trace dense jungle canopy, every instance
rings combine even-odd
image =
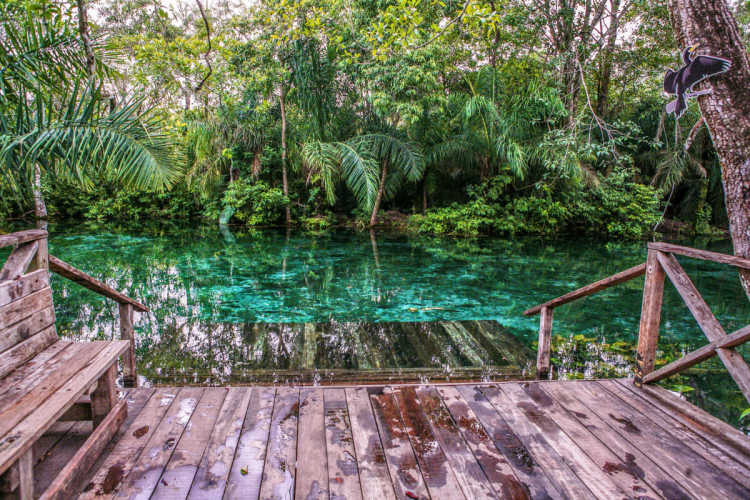
[[[577,232],[624,238],[645,237],[657,227],[702,234],[722,233],[729,227],[719,157],[696,102],[678,122],[666,112],[662,81],[666,68],[681,66],[667,4],[660,1],[634,0],[261,0],[250,2],[223,0],[108,0],[67,2],[16,0],[0,2],[0,115],[0,216],[14,218],[45,213],[58,218],[124,219],[201,217],[251,225],[294,225],[314,230],[342,224],[364,227],[387,223],[411,231],[452,234],[551,234]],[[730,3],[746,48],[750,41],[750,2]]]

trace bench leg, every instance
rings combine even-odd
[[[34,500],[33,462],[33,453],[32,449],[28,449],[18,460],[19,470],[19,492],[20,500]]]
[[[91,393],[91,409],[93,425],[95,430],[109,413],[115,405],[117,401],[117,393],[115,384],[116,378],[116,364],[114,364],[99,378],[96,389]]]

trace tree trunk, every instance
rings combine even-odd
[[[383,197],[385,184],[387,175],[387,169],[385,161],[383,164],[381,178],[377,195],[374,205],[370,221],[370,226],[372,227],[376,225],[379,208]]]
[[[422,201],[423,207],[422,206],[423,212],[423,214],[426,214],[428,206],[428,200],[427,183],[425,179],[423,182],[423,197]]]
[[[609,93],[613,64],[613,59],[615,51],[619,28],[619,22],[618,13],[620,5],[620,0],[611,0],[610,28],[610,32],[606,47],[602,55],[603,59],[601,72],[599,80],[599,86],[596,107],[597,114],[601,117],[606,115],[608,102]]]
[[[697,97],[701,111],[720,160],[726,205],[735,255],[750,259],[750,59],[739,32],[737,24],[730,11],[725,0],[670,0],[669,5],[670,16],[679,48],[697,43],[701,44],[701,53],[728,59],[732,65],[728,72],[716,76],[701,84],[701,88],[713,87],[713,94]],[[750,299],[750,272],[742,270],[740,274],[743,287]]]
[[[77,0],[78,16],[79,32],[82,40],[86,62],[87,72],[89,79],[93,78],[95,73],[95,57],[92,49],[88,21],[86,6],[86,0]]]
[[[286,130],[286,120],[285,99],[286,87],[282,82],[280,89],[280,101],[281,123],[281,143],[282,179],[284,195],[288,198],[289,194],[287,172],[287,155]],[[287,225],[291,223],[291,217],[290,208],[287,204],[285,211],[286,221]]]
[[[37,219],[46,219],[48,215],[46,205],[41,190],[41,167],[37,162],[34,172],[34,193],[33,191],[35,206],[35,215]]]

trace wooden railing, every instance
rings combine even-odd
[[[665,243],[649,243],[648,248],[648,257],[645,263],[582,288],[524,312],[527,316],[541,313],[537,369],[537,376],[542,379],[549,375],[551,329],[552,325],[552,312],[554,308],[645,274],[642,309],[639,330],[639,339],[636,357],[636,370],[634,382],[637,387],[670,377],[714,356],[718,355],[748,401],[750,401],[750,368],[734,347],[750,341],[750,324],[730,334],[726,333],[676,258],[675,254],[729,265],[750,270],[750,260],[728,255]],[[665,277],[669,278],[708,339],[708,344],[657,370],[655,368]]]
[[[119,307],[120,335],[123,340],[129,340],[131,345],[130,350],[124,354],[122,359],[124,383],[125,387],[135,387],[137,383],[137,371],[135,357],[135,341],[133,325],[133,311],[144,312],[150,311],[147,307],[78,269],[49,254],[47,248],[47,239],[48,235],[46,231],[37,229],[18,232],[4,235],[0,235],[0,248],[10,246],[16,247],[0,271],[0,281],[7,279],[14,279],[14,274],[22,274],[25,270],[46,269],[74,282],[118,303]]]
[[[550,358],[553,312],[554,308],[593,294],[643,275],[646,271],[646,263],[644,263],[581,288],[540,305],[527,310],[522,314],[529,316],[540,314],[540,324],[538,346],[537,369],[537,378],[541,379],[549,377],[550,367]]]
[[[635,385],[640,387],[645,383],[655,382],[685,370],[713,356],[718,355],[748,401],[750,401],[750,368],[734,347],[750,340],[750,325],[743,327],[728,336],[674,255],[676,254],[730,265],[745,269],[750,269],[750,260],[723,254],[663,243],[650,243],[647,262],[636,364]],[[665,276],[668,276],[709,341],[709,344],[655,371],[655,362],[658,339]]]

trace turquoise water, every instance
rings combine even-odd
[[[367,348],[361,339],[332,337],[304,342],[288,332],[259,334],[253,325],[273,323],[414,322],[495,320],[530,350],[516,364],[524,371],[532,363],[539,317],[523,317],[523,310],[645,261],[646,247],[644,242],[624,243],[572,237],[557,240],[523,239],[414,237],[347,231],[318,234],[280,230],[252,230],[194,222],[187,224],[136,223],[132,224],[51,224],[50,252],[152,308],[136,321],[142,374],[162,382],[176,379],[201,382],[208,372],[215,381],[232,380],[231,373],[240,365],[252,370],[281,370],[293,367],[279,351],[311,348],[316,351],[309,369],[323,369],[313,360],[331,358],[350,348],[354,354],[341,363],[341,369],[464,368],[494,362],[491,358],[443,357],[444,343],[435,342],[436,357],[405,356],[373,365],[355,352]],[[554,310],[555,361],[564,377],[626,376],[633,368],[632,347],[636,342],[643,278]],[[117,328],[117,309],[111,302],[55,276],[56,308],[63,335],[78,339],[109,338]],[[750,323],[750,303],[743,292],[734,268],[681,257],[681,262],[728,333]],[[694,401],[730,421],[745,402],[719,362],[710,362],[671,384],[699,389],[688,394]],[[705,344],[706,340],[675,290],[667,284],[662,320],[660,356],[670,358]],[[731,242],[693,240],[680,243],[731,254]],[[469,343],[453,339],[449,349],[466,350]]]

